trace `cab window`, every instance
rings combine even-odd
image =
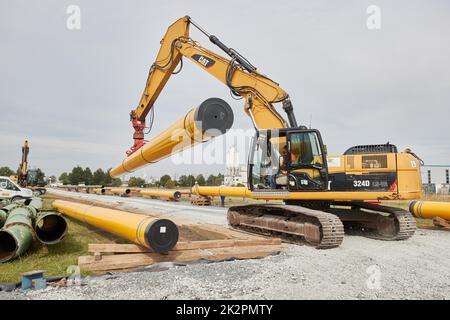
[[[322,167],[323,165],[323,157],[322,152],[317,134],[313,132],[299,132],[297,133],[292,133],[290,137],[290,150],[291,156],[290,158],[292,167],[310,166],[312,165]]]

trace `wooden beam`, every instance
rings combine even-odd
[[[261,238],[259,239],[239,239],[192,241],[184,242],[178,242],[172,251],[203,249],[217,248],[232,247],[247,246],[270,245],[281,245],[281,239],[273,238]],[[149,253],[153,250],[133,244],[88,244],[88,252],[95,253]]]
[[[437,216],[433,218],[433,224],[438,227],[445,228],[450,228],[450,222],[449,222],[442,218]]]
[[[113,255],[104,255],[100,261],[96,261],[94,256],[82,256],[78,258],[78,264],[81,270],[90,271],[101,271],[116,270],[134,268],[145,266],[161,262],[188,262],[201,260],[216,261],[221,261],[231,259],[250,259],[268,256],[280,252],[281,245],[261,245],[259,246],[249,246],[203,249],[199,249],[179,251],[172,251],[165,255],[154,253],[137,253]]]
[[[193,226],[202,229],[214,232],[221,234],[227,238],[232,239],[259,239],[264,238],[263,236],[241,230],[231,228],[217,225],[209,224],[203,224],[199,225],[193,224],[187,224],[186,226],[188,227]]]

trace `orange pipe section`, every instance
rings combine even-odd
[[[145,247],[150,248],[156,252],[166,252],[172,249],[178,241],[179,232],[177,226],[172,221],[141,214],[137,214],[72,202],[60,200],[55,200],[52,204],[53,208],[70,217],[76,219]]]

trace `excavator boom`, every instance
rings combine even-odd
[[[181,66],[183,57],[191,61],[229,87],[232,93],[245,99],[245,111],[251,118],[255,127],[259,129],[287,128],[288,124],[276,110],[273,104],[283,102],[283,108],[288,114],[291,126],[297,126],[288,94],[276,83],[265,76],[258,73],[255,67],[237,52],[223,44],[217,37],[209,34],[192,21],[190,17],[186,16],[179,19],[169,27],[161,42],[161,46],[155,61],[151,67],[142,96],[137,107],[130,112],[130,119],[135,130],[134,135],[134,145],[127,153],[128,157],[145,144],[143,132],[146,127],[146,116],[151,112],[158,97],[172,74],[180,72],[175,70],[177,66]],[[226,58],[205,48],[189,37],[189,28],[191,24],[198,28],[203,33],[216,45],[227,53],[231,59]]]

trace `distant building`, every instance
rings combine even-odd
[[[228,152],[226,158],[226,168],[224,178],[224,185],[229,186],[243,185],[246,186],[247,184],[247,167],[240,165],[239,160],[239,154],[235,147],[231,147]]]
[[[423,191],[426,193],[439,193],[450,194],[450,165],[425,165],[421,167],[421,172],[423,187]]]

